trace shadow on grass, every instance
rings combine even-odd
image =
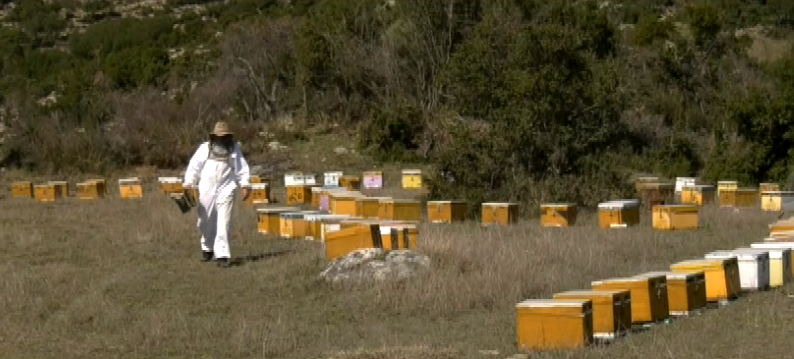
[[[245,263],[257,262],[268,259],[277,257],[293,252],[293,250],[289,249],[284,249],[286,250],[269,251],[256,254],[249,254],[249,255],[232,258],[230,262],[231,266],[241,266],[247,264]]]

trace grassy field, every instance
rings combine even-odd
[[[515,304],[525,298],[546,298],[559,291],[589,288],[589,281],[667,269],[671,262],[698,257],[713,249],[728,249],[762,240],[775,216],[758,210],[702,209],[702,230],[676,233],[652,231],[647,212],[640,227],[625,230],[599,231],[593,213],[583,213],[577,226],[565,230],[540,228],[537,219],[526,219],[510,228],[482,228],[475,222],[456,225],[421,225],[420,251],[432,257],[434,270],[407,282],[336,288],[317,279],[324,266],[322,244],[304,241],[278,240],[257,235],[253,208],[237,206],[232,252],[238,265],[228,270],[201,261],[194,211],[183,216],[165,196],[151,191],[141,201],[122,201],[115,193],[105,200],[87,204],[72,198],[53,204],[38,204],[28,200],[4,198],[0,204],[0,356],[4,358],[502,358],[515,354]],[[627,337],[613,345],[576,351],[532,355],[551,358],[758,358],[783,357],[794,350],[790,335],[794,319],[793,287],[751,295],[732,305]],[[393,196],[408,196],[392,189]]]

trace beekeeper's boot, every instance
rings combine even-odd
[[[212,260],[213,256],[214,253],[211,251],[208,252],[202,251],[202,262],[209,262]]]

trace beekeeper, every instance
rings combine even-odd
[[[232,211],[235,201],[235,193],[237,188],[242,188],[243,202],[250,196],[249,167],[226,122],[217,122],[209,136],[209,141],[202,143],[192,157],[185,173],[183,184],[184,188],[194,188],[197,184],[199,196],[197,205],[198,219],[197,227],[201,235],[201,248],[203,256],[202,261],[209,262],[215,257],[219,265],[227,268],[230,264],[230,247],[229,242],[232,231]]]

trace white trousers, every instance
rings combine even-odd
[[[201,249],[205,252],[214,252],[215,258],[230,258],[230,249],[229,242],[232,231],[232,212],[234,204],[234,196],[229,196],[219,202],[215,202],[208,208],[203,205],[198,205],[198,220],[197,227],[202,236],[201,239]]]

